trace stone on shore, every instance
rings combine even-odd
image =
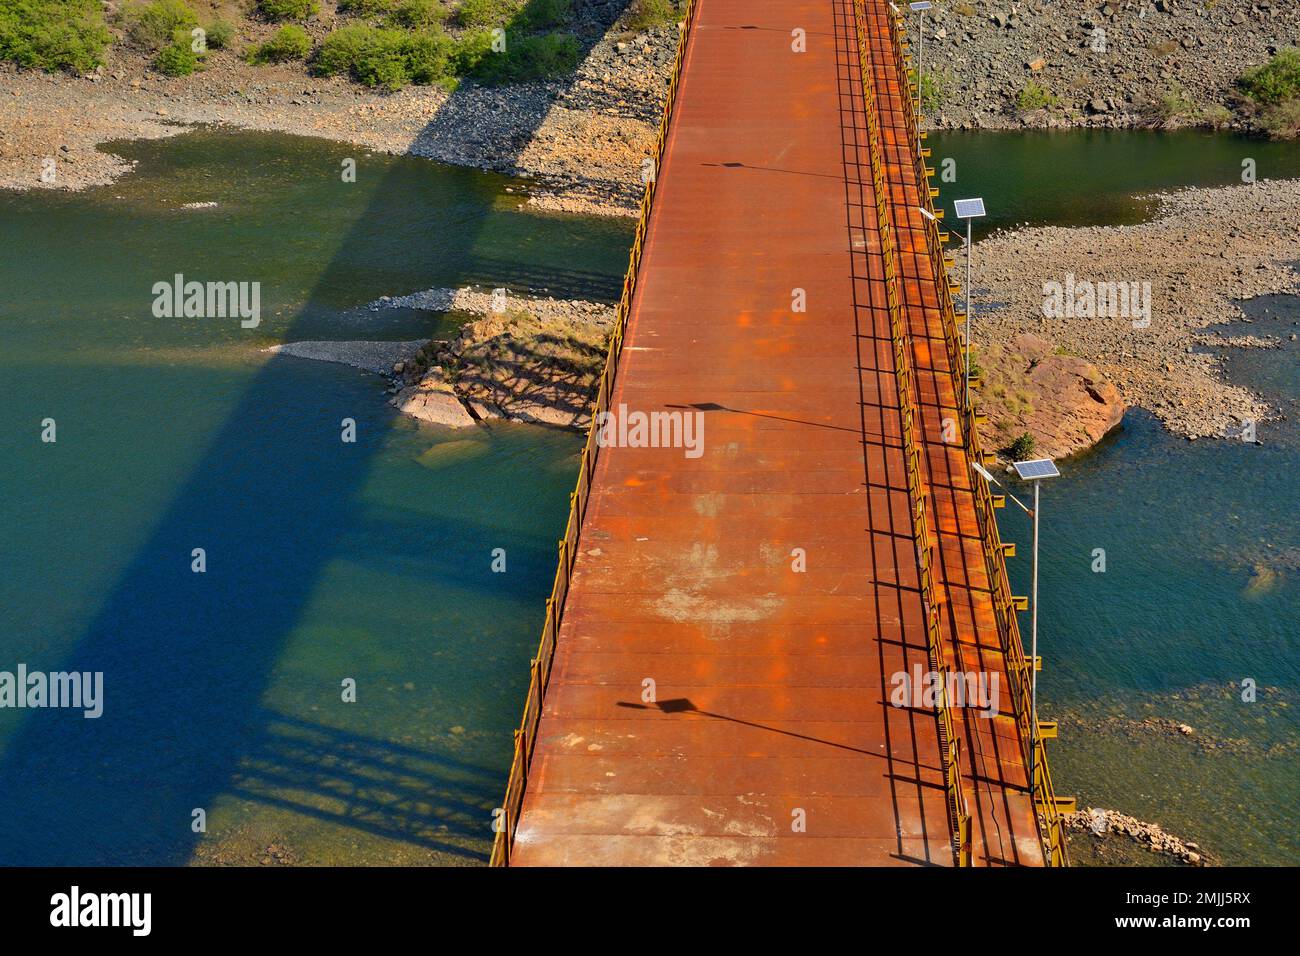
[[[467,410],[439,367],[429,369],[417,383],[403,388],[390,400],[391,404],[404,414],[427,423],[457,428],[475,426],[476,421]]]

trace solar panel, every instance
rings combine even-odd
[[[1051,459],[1039,459],[1012,463],[1021,480],[1032,480],[1055,477],[1061,474]]]
[[[928,0],[921,0],[921,2],[914,2],[909,4],[911,10],[916,11],[923,11],[931,9],[932,5]]]
[[[964,219],[986,216],[984,202],[982,198],[954,200],[954,210],[957,218]]]

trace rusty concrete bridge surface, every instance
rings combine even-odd
[[[964,375],[942,219],[913,100],[915,85],[902,19],[886,0],[697,0],[689,7],[596,411],[625,419],[655,411],[702,420],[702,454],[680,447],[635,447],[617,429],[589,434],[496,833],[492,861],[499,865],[1064,865],[1065,841],[1042,742],[1055,726],[1030,726],[1029,672],[1004,564],[1015,548],[1001,543],[992,510],[1002,504],[970,465],[982,460],[974,408],[963,403]]]

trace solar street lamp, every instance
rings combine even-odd
[[[1038,734],[1038,726],[1036,706],[1038,595],[1040,488],[1041,481],[1060,476],[1060,472],[1050,458],[1014,462],[1013,467],[1020,479],[1033,482],[1034,498],[1032,509],[1012,495],[1008,495],[1015,504],[1032,517],[1033,521],[1030,673],[1031,677],[1031,732],[1033,736],[1030,749],[1029,784],[1032,792],[1035,782]],[[996,478],[978,462],[972,462],[972,467],[992,485],[1000,485]]]
[[[967,234],[966,240],[967,264],[965,324],[965,394],[964,398],[966,410],[970,408],[970,348],[972,319],[971,284],[972,222],[974,218],[984,217],[986,213],[983,198],[959,199],[954,202],[955,215],[966,222]]]
[[[1051,459],[1037,459],[1014,462],[1013,466],[1021,480],[1033,481],[1034,496],[1033,515],[1033,540],[1031,618],[1031,725],[1035,746],[1031,748],[1030,771],[1029,783],[1032,789],[1035,782],[1035,768],[1038,734],[1038,726],[1036,706],[1038,612],[1039,546],[1040,503],[1039,498],[1041,480],[1059,477],[1060,473]]]

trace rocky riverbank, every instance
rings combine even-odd
[[[633,215],[641,193],[640,163],[652,147],[678,39],[676,23],[633,31],[630,12],[618,0],[575,0],[567,29],[580,39],[585,54],[576,73],[552,80],[495,87],[463,82],[452,92],[437,86],[409,87],[389,94],[342,78],[312,76],[300,63],[251,66],[232,50],[210,50],[199,73],[171,78],[153,70],[151,56],[114,43],[105,65],[81,77],[0,66],[0,188],[80,188],[108,182],[131,167],[125,160],[97,148],[112,140],[169,136],[196,124],[216,124],[329,138],[388,153],[406,153],[533,179],[530,201],[540,208],[607,215]],[[1300,6],[1276,0],[1109,0],[957,1],[939,9],[925,27],[926,57],[938,87],[932,126],[969,128],[1177,125],[1232,122],[1220,114],[1240,74],[1288,44],[1300,43]],[[316,43],[345,21],[332,0],[304,26]],[[272,24],[244,21],[245,43],[264,40],[275,30]],[[1051,100],[1033,108],[1024,96],[1027,86]],[[1093,50],[1097,29],[1104,32],[1105,52]],[[53,158],[56,178],[41,178]]]
[[[1252,126],[1250,107],[1237,103],[1236,81],[1246,71],[1265,62],[1281,48],[1300,44],[1300,6],[1289,0],[956,0],[935,7],[925,25],[923,69],[935,79],[937,103],[928,109],[934,126],[949,128],[1108,127],[1207,125]]]
[[[1197,843],[1184,841],[1164,830],[1159,824],[1145,822],[1113,810],[1097,808],[1088,808],[1063,817],[1066,827],[1078,834],[1086,834],[1092,852],[1103,861],[1107,856],[1103,844],[1116,837],[1125,838],[1150,853],[1168,857],[1175,861],[1192,866],[1214,865]],[[1076,835],[1071,841],[1072,850],[1076,848],[1080,837]]]
[[[1205,344],[1269,348],[1270,339],[1232,340],[1208,329],[1211,325],[1248,322],[1237,302],[1266,294],[1295,292],[1300,278],[1288,264],[1300,260],[1300,179],[1218,188],[1196,188],[1157,196],[1160,212],[1151,222],[1129,226],[1082,228],[1040,227],[1001,233],[975,244],[978,285],[988,287],[987,299],[999,304],[992,312],[976,310],[975,337],[988,351],[988,364],[997,367],[1000,351],[1029,359],[1025,375],[1032,381],[1039,363],[1052,360],[1044,351],[1077,359],[1114,384],[1125,402],[1150,409],[1173,433],[1193,439],[1220,435],[1248,420],[1261,421],[1280,416],[1264,399],[1223,379],[1218,356],[1202,348]],[[1067,409],[1067,419],[1036,420],[1032,396],[1021,394],[1013,381],[998,392],[999,378],[993,374],[982,402],[990,414],[990,441],[1025,429],[1055,452],[1076,428]],[[1049,375],[1040,393],[1061,401],[1062,393]],[[1073,291],[1074,309],[1060,309],[1067,290]],[[1087,383],[1089,374],[1081,365],[1077,381]],[[1132,293],[1127,310],[1122,307],[1124,289]],[[1112,314],[1095,315],[1104,301]],[[1144,299],[1150,316],[1140,314]]]
[[[459,428],[500,419],[580,429],[589,424],[596,383],[605,365],[607,337],[613,321],[614,307],[580,300],[502,296],[474,288],[436,289],[376,301],[369,308],[410,308],[472,315],[454,339],[408,342],[339,341],[305,341],[273,346],[268,351],[302,358],[342,363],[383,375],[389,382],[390,403],[404,414],[428,423]]]
[[[114,44],[103,67],[81,77],[0,66],[0,187],[80,189],[109,182],[131,168],[127,161],[99,148],[108,141],[171,136],[199,123],[329,138],[385,153],[408,154],[532,179],[529,202],[541,208],[618,216],[634,214],[641,193],[640,164],[654,140],[679,33],[676,23],[633,32],[613,0],[575,2],[569,29],[582,39],[586,54],[575,74],[552,80],[493,87],[463,81],[453,92],[438,86],[410,86],[392,93],[365,87],[343,77],[314,77],[300,64],[249,65],[232,50],[211,50],[200,72],[172,78],[151,69],[152,56]],[[306,27],[315,42],[346,21],[329,1]],[[247,42],[265,39],[275,28],[249,21]],[[55,178],[41,177],[53,158]]]

